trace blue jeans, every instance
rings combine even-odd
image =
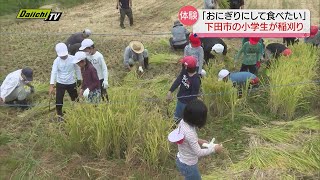
[[[199,171],[198,166],[197,164],[190,166],[183,163],[178,159],[180,158],[176,158],[176,164],[179,171],[184,177],[185,180],[201,180],[201,176]]]
[[[174,119],[177,123],[182,119],[184,108],[185,108],[187,104],[185,104],[181,102],[178,100],[177,101],[176,107],[174,115]]]

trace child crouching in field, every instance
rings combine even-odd
[[[222,145],[214,144],[210,144],[206,149],[201,149],[200,145],[204,143],[209,143],[206,141],[198,138],[196,128],[202,128],[206,124],[207,116],[207,108],[205,104],[201,100],[195,99],[188,103],[184,110],[183,114],[183,118],[178,125],[179,133],[182,133],[184,137],[181,144],[178,143],[178,149],[179,151],[177,155],[176,164],[179,171],[184,176],[185,180],[200,180],[201,176],[198,167],[198,159],[199,157],[208,155],[212,153],[220,153],[222,150]]]

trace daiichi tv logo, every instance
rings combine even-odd
[[[60,17],[62,16],[62,12],[52,12],[52,10],[50,9],[20,9],[20,11],[18,13],[16,18],[19,19],[44,19],[44,21],[59,21]]]

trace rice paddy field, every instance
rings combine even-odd
[[[0,179],[171,179],[182,179],[175,166],[176,146],[168,142],[167,137],[173,126],[173,116],[176,100],[170,103],[166,102],[165,97],[181,66],[177,61],[183,57],[183,51],[174,52],[170,48],[168,40],[170,36],[162,33],[170,31],[180,8],[188,4],[199,8],[203,8],[203,1],[195,0],[179,0],[175,1],[161,0],[133,0],[134,27],[130,27],[126,18],[124,30],[119,27],[119,15],[115,1],[95,0],[80,3],[72,7],[65,7],[60,4],[51,4],[46,6],[64,13],[58,22],[47,22],[40,20],[16,20],[16,13],[0,16],[0,82],[4,80],[5,76],[16,69],[28,66],[34,69],[34,85],[37,92],[29,98],[35,106],[29,110],[23,111],[17,108],[0,106]],[[200,159],[199,166],[203,179],[291,179],[320,179],[320,93],[319,78],[320,68],[319,63],[320,51],[302,42],[291,48],[294,54],[289,58],[282,58],[273,65],[267,76],[265,65],[260,68],[259,77],[262,82],[261,87],[253,91],[244,91],[243,97],[239,99],[236,91],[230,84],[217,81],[217,74],[221,68],[227,68],[232,71],[239,71],[240,64],[233,65],[233,57],[240,47],[241,39],[223,39],[228,45],[228,53],[224,62],[219,55],[205,68],[207,75],[202,81],[202,91],[204,95],[200,97],[208,106],[209,114],[207,125],[199,131],[199,137],[209,140],[215,137],[217,142],[223,143],[224,151],[219,155],[212,155]],[[65,41],[72,33],[82,31],[85,27],[93,31],[92,38],[97,48],[105,57],[109,72],[109,90],[110,102],[92,106],[81,101],[75,104],[70,101],[69,97],[65,95],[65,123],[52,122],[56,114],[53,100],[48,95],[51,67],[56,55],[54,48],[56,43]],[[312,24],[319,25],[319,0],[271,0],[267,1],[257,0],[246,0],[244,8],[261,9],[310,9]],[[123,69],[123,50],[131,40],[141,40],[150,53],[150,69],[143,74],[137,74],[135,69],[129,73]],[[265,39],[266,43],[283,41],[281,39]]]

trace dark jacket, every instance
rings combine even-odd
[[[65,44],[68,46],[66,47],[68,47],[75,44],[80,43],[81,45],[81,43],[85,38],[83,36],[83,32],[79,32],[77,33],[76,33],[70,36],[67,40]]]
[[[201,38],[201,41],[204,52],[211,52],[212,47],[216,44],[220,44],[224,46],[223,56],[224,55],[228,54],[227,53],[227,46],[225,42],[220,38]]]
[[[172,85],[169,91],[173,92],[174,90],[180,86],[179,91],[177,95],[179,101],[185,104],[186,104],[194,99],[196,99],[199,93],[200,87],[200,77],[197,73],[190,77],[187,72],[186,69],[183,68],[180,73],[179,75]],[[182,97],[184,96],[189,96],[187,97]]]
[[[81,89],[85,90],[85,89],[89,88],[90,91],[97,90],[95,89],[100,89],[100,82],[98,77],[97,72],[95,68],[91,63],[90,61],[86,60],[86,64],[84,68],[81,68],[81,72],[83,80],[82,87]]]
[[[284,45],[279,43],[271,43],[267,45],[266,48],[266,49],[270,51],[274,58],[278,59],[283,51],[288,48]]]

